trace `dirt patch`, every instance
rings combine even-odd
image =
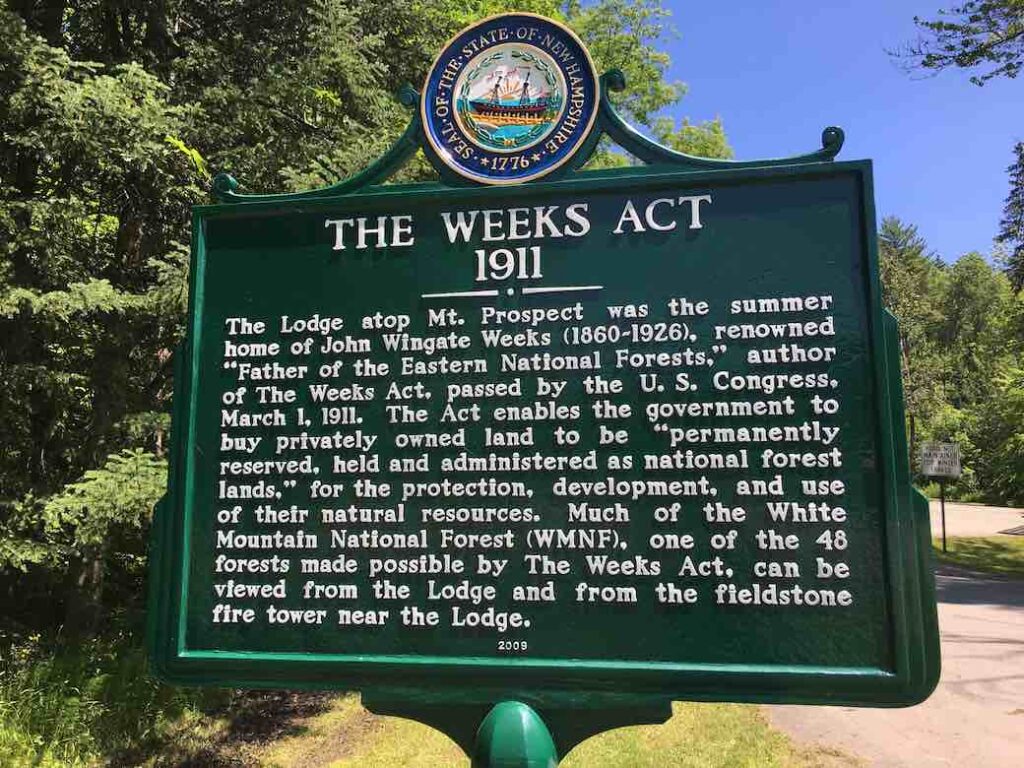
[[[385,727],[384,719],[369,713],[354,701],[344,703],[351,706],[351,710],[336,718],[329,716],[322,718],[309,733],[295,739],[281,743],[273,752],[273,764],[286,768],[323,768],[334,762],[350,756],[363,744],[375,738]]]
[[[224,744],[265,744],[303,732],[305,721],[327,711],[339,694],[328,692],[258,691],[245,692],[225,713],[229,721],[224,740]]]
[[[795,745],[797,752],[797,763],[804,768],[862,768],[868,764],[862,759],[836,748],[818,743],[808,745]]]
[[[310,720],[328,711],[338,697],[338,693],[285,691],[235,691],[225,705],[200,714],[189,722],[185,722],[170,744],[164,745],[158,755],[147,760],[139,760],[137,755],[124,754],[112,759],[109,765],[117,768],[143,765],[164,768],[250,768],[261,763],[260,754],[270,745],[283,739],[304,734]]]

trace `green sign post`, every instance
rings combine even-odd
[[[214,183],[220,203],[195,209],[189,330],[178,355],[170,487],[154,521],[149,645],[156,674],[182,684],[359,689],[372,710],[414,717],[444,730],[481,764],[551,765],[575,743],[606,728],[665,719],[671,699],[895,706],[923,701],[938,682],[939,660],[927,501],[910,486],[895,324],[880,304],[870,162],[834,162],[843,134],[830,127],[818,152],[787,160],[737,163],[693,158],[658,146],[623,123],[607,99],[622,74],[605,74],[589,99],[583,49],[547,19],[513,14],[487,20],[456,39],[437,60],[422,97],[405,91],[402,102],[420,108],[395,148],[360,175],[328,188],[300,194],[248,196],[223,174]],[[443,175],[440,183],[379,187],[389,173],[422,147]],[[646,164],[601,172],[578,172],[603,135]]]

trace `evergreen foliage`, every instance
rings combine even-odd
[[[1009,176],[1011,189],[1006,199],[997,241],[1008,249],[1005,258],[1005,268],[1015,290],[1020,291],[1024,286],[1024,142],[1018,141],[1014,148],[1015,162],[1006,170]]]
[[[932,440],[959,442],[965,465],[964,476],[950,489],[954,497],[1024,505],[1024,381],[1020,372],[1024,364],[1024,294],[1014,294],[1007,276],[977,253],[967,253],[949,266],[929,252],[917,229],[894,218],[884,219],[879,234],[880,266],[885,304],[899,319],[903,379],[911,457],[915,467],[921,442]]]
[[[934,299],[945,283],[941,262],[927,251],[927,246],[914,227],[891,217],[883,220],[879,234],[879,248],[880,274],[886,306],[899,319],[901,365],[908,422],[909,449],[914,456],[918,446],[918,415],[933,412],[943,402],[944,392],[939,361],[937,330],[942,320],[941,311]]]
[[[982,85],[994,78],[1004,77],[1015,78],[1019,73],[1024,62],[1024,0],[969,0],[961,5],[940,11],[935,19],[914,18],[915,23],[924,34],[921,40],[908,46],[902,54],[907,57],[912,67],[938,71],[952,67],[966,69],[982,68],[986,71],[971,77],[973,84]]]

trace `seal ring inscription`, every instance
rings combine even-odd
[[[515,12],[491,17],[461,31],[445,46],[430,69],[421,99],[421,115],[427,140],[439,160],[461,176],[487,184],[513,184],[540,178],[568,162],[589,135],[597,115],[598,79],[594,65],[583,43],[571,30],[545,17]]]

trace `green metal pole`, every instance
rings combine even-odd
[[[521,702],[507,701],[496,705],[482,721],[478,730],[471,764],[473,768],[557,768],[559,760],[553,739],[547,727],[539,715],[529,706]]]

